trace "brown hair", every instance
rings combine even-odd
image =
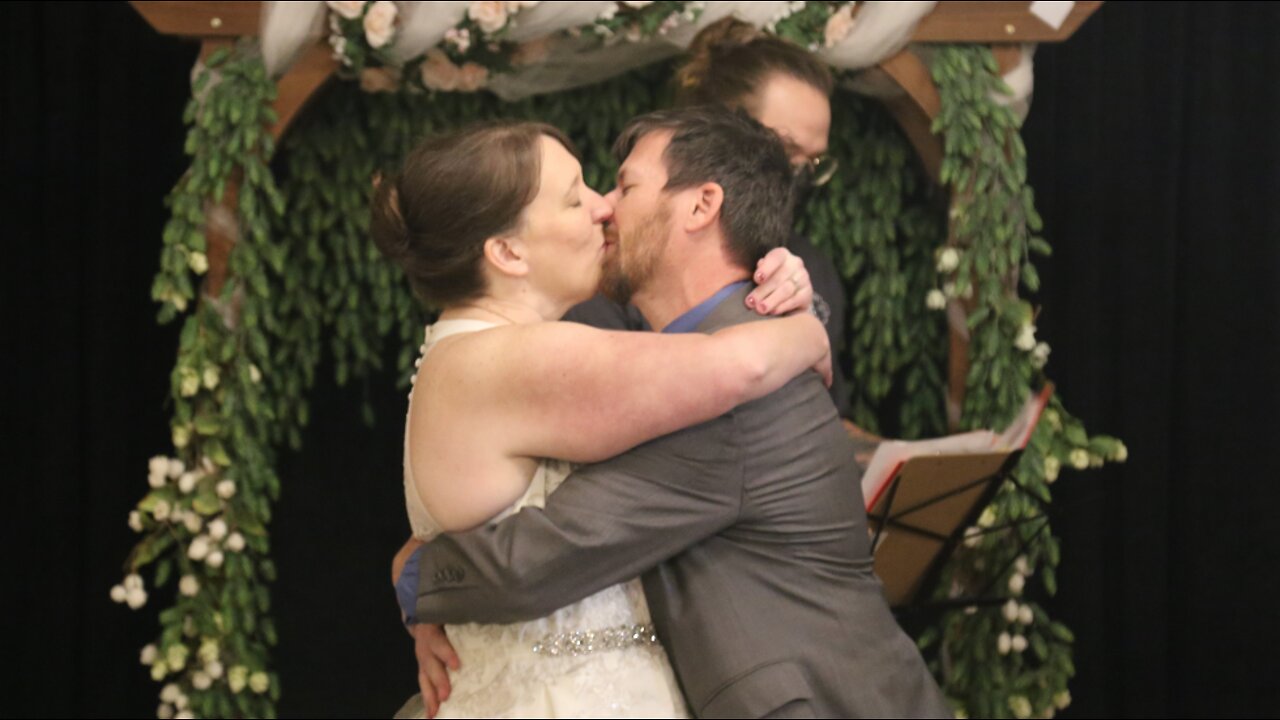
[[[676,72],[676,101],[679,106],[714,104],[754,111],[752,104],[763,83],[774,73],[783,73],[808,84],[828,96],[834,90],[834,80],[828,67],[804,49],[779,38],[765,34],[749,24],[727,17],[704,28],[690,44],[688,60]]]
[[[542,123],[500,121],[474,124],[423,140],[407,157],[399,174],[380,182],[372,203],[371,234],[378,249],[403,269],[415,293],[427,303],[443,306],[474,299],[486,291],[481,265],[485,240],[517,228],[523,211],[536,197],[540,184],[541,160],[539,140],[543,135],[556,140],[577,156],[571,142],[560,130]]]
[[[720,184],[724,196],[719,218],[730,254],[741,267],[749,269],[768,251],[784,244],[789,236],[794,199],[793,174],[786,151],[778,136],[742,111],[711,105],[692,107],[648,113],[630,121],[615,143],[614,152],[621,163],[641,138],[654,131],[669,131],[673,135],[662,156],[669,176],[664,190],[680,190],[708,182]]]

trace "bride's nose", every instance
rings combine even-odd
[[[606,222],[612,218],[613,212],[613,208],[606,198],[592,191],[592,205],[591,216],[593,223],[599,224]]]

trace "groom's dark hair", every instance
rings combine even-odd
[[[698,106],[649,113],[630,120],[615,143],[614,152],[620,164],[643,136],[658,131],[669,131],[673,135],[663,155],[669,178],[663,190],[681,190],[707,182],[719,183],[724,193],[721,222],[731,256],[742,267],[750,269],[771,249],[784,245],[790,236],[794,210],[794,176],[785,148],[776,134],[740,110],[735,111],[716,106]]]

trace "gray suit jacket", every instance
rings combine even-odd
[[[829,716],[952,716],[912,641],[896,624],[872,569],[865,512],[851,446],[817,373],[806,373],[778,391],[713,420],[655,440],[607,461],[578,469],[552,496],[544,509],[525,509],[494,526],[434,540],[422,555],[417,613],[422,622],[511,622],[539,618],[613,584],[641,575],[653,618],[693,713],[700,717]],[[745,288],[719,305],[698,329],[705,332],[759,318],[742,306]]]

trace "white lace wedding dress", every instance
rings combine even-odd
[[[606,589],[535,621],[510,624],[468,624],[447,626],[447,634],[459,656],[462,668],[451,674],[452,693],[437,717],[537,717],[550,718],[589,717],[630,718],[689,717],[668,661],[653,632],[649,612],[638,579]],[[546,459],[541,462],[526,492],[516,503],[490,521],[494,523],[526,506],[541,507],[571,470],[568,463]],[[414,536],[422,540],[434,538],[441,530],[424,508],[412,476],[406,423],[404,483],[408,513]],[[472,320],[445,320],[427,328],[423,357],[445,336],[495,327],[490,323]]]

